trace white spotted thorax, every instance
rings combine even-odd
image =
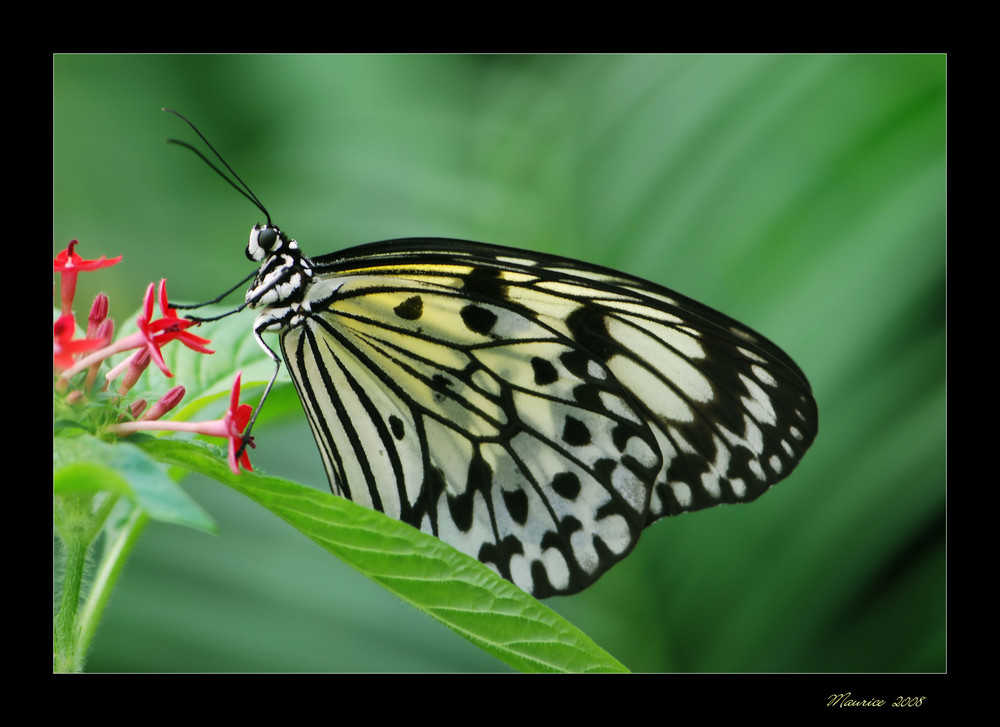
[[[643,528],[659,518],[718,504],[751,501],[793,470],[817,434],[817,409],[804,373],[776,345],[730,318],[653,283],[604,268],[554,256],[460,240],[404,239],[367,244],[310,260],[277,226],[255,225],[245,253],[261,265],[245,299],[260,312],[253,326],[258,343],[277,360],[262,338],[263,332],[278,332],[282,353],[307,415],[334,493],[402,520],[453,545],[538,597],[579,592],[632,550]]]

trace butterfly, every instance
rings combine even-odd
[[[749,328],[704,305],[641,278],[567,258],[470,241],[430,238],[386,240],[311,258],[271,220],[266,208],[193,125],[189,123],[242,187],[182,141],[263,212],[267,221],[252,228],[245,255],[259,265],[240,308],[255,308],[254,337],[277,366],[260,402],[267,398],[283,358],[307,416],[333,492],[430,533],[480,561],[537,598],[571,594],[586,588],[634,548],[643,529],[660,518],[725,503],[750,502],[793,471],[817,435],[817,406],[804,373],[780,348]],[[267,333],[277,333],[281,357],[262,338]]]

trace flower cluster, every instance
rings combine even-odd
[[[95,391],[106,391],[112,381],[122,377],[116,398],[120,402],[152,361],[167,377],[173,377],[162,357],[161,348],[175,340],[198,353],[214,353],[205,346],[211,342],[188,331],[196,322],[178,317],[177,312],[169,306],[165,280],[147,287],[142,310],[137,320],[138,332],[114,341],[114,324],[108,317],[108,299],[103,293],[97,296],[90,313],[85,337],[76,339],[77,329],[72,307],[78,273],[116,265],[123,258],[84,260],[74,251],[78,240],[74,240],[54,259],[54,272],[61,274],[61,314],[54,323],[54,365],[56,390],[68,404],[74,404]],[[143,399],[137,399],[128,404],[120,420],[103,428],[121,437],[142,430],[184,431],[225,438],[229,445],[229,466],[238,475],[240,466],[252,470],[245,448],[255,446],[251,437],[245,437],[243,433],[250,419],[252,406],[239,403],[241,374],[237,374],[231,394],[230,407],[222,419],[206,422],[185,422],[160,419],[180,402],[185,392],[183,385],[174,387],[151,406]],[[135,352],[105,373],[102,383],[96,384],[101,366],[109,357],[127,351]],[[159,304],[159,317],[154,316],[154,291]]]

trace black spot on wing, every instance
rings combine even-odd
[[[421,317],[423,310],[423,304],[421,296],[413,296],[399,304],[394,308],[394,312],[400,317],[407,320],[416,320]]]
[[[583,446],[589,444],[592,438],[589,430],[584,422],[571,416],[567,416],[565,420],[562,438],[564,442],[572,446]]]
[[[468,532],[471,528],[473,517],[472,501],[468,493],[455,496],[448,496],[447,500],[450,517],[458,529],[464,532]]]
[[[554,476],[551,483],[554,491],[562,497],[571,501],[575,500],[581,491],[581,484],[579,478],[575,473],[569,472],[562,472]]]
[[[521,490],[515,490],[511,491],[502,491],[503,500],[506,508],[512,519],[519,524],[523,526],[528,520],[529,509],[527,496],[525,492]]]
[[[462,308],[460,314],[467,328],[476,333],[483,335],[488,335],[497,321],[497,316],[492,310],[475,305],[468,305]]]
[[[582,384],[574,387],[573,391],[574,399],[582,408],[594,411],[605,411],[604,403],[601,399],[601,395],[602,389],[593,384]]]
[[[451,381],[445,376],[441,374],[435,374],[430,381],[430,387],[432,390],[435,401],[440,402],[444,401],[451,386]]]
[[[497,268],[475,267],[463,278],[462,289],[468,293],[488,299],[500,301],[507,298],[506,286],[500,278],[500,270]]]
[[[594,472],[598,480],[610,486],[613,472],[619,463],[617,459],[603,458],[595,461],[593,465]]]
[[[402,440],[405,433],[404,425],[401,419],[395,415],[390,415],[389,420],[389,425],[394,437],[398,440]]]
[[[634,427],[630,426],[618,425],[612,431],[612,441],[620,452],[624,452],[630,439],[636,434]]]
[[[558,371],[551,362],[539,357],[532,357],[531,364],[534,374],[534,380],[537,385],[545,385],[553,383],[558,380]]]
[[[577,377],[585,380],[591,378],[589,370],[591,358],[584,350],[573,350],[560,355],[560,360],[565,368],[572,374]]]

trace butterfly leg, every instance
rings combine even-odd
[[[277,353],[266,344],[262,337],[263,333],[269,329],[274,321],[266,315],[262,315],[255,321],[254,336],[259,346],[265,351],[275,364],[275,369],[245,430],[242,443],[236,455],[237,459],[241,456],[248,445],[252,445],[252,438],[250,434],[258,416],[275,382],[280,370],[281,360]]]

